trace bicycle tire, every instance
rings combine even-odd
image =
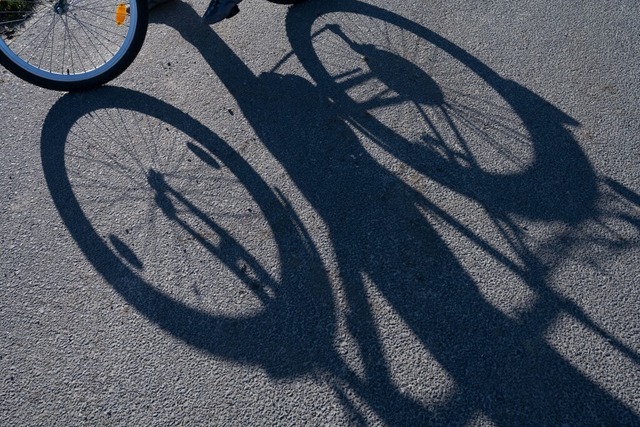
[[[133,61],[140,50],[145,39],[148,21],[147,0],[59,0],[55,3],[45,0],[24,0],[13,10],[0,11],[0,63],[9,71],[23,80],[46,89],[71,92],[90,89],[105,84],[120,75]]]

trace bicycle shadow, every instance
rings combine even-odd
[[[600,215],[598,177],[564,125],[573,120],[522,86],[504,80],[466,52],[438,36],[388,12],[355,2],[337,8],[377,17],[417,33],[468,66],[509,103],[530,134],[536,158],[524,171],[509,176],[494,174],[436,153],[433,144],[418,147],[372,116],[368,116],[322,73],[309,46],[294,41],[309,39],[310,20],[336,3],[326,2],[316,8],[301,6],[291,10],[287,27],[297,55],[317,81],[315,85],[299,76],[266,73],[257,78],[211,29],[192,25],[200,19],[189,5],[177,2],[160,17],[196,47],[235,98],[259,139],[276,158],[328,228],[339,271],[338,286],[343,290],[347,309],[347,328],[360,350],[365,374],[361,378],[339,355],[335,345],[337,313],[326,268],[301,220],[289,208],[285,195],[268,186],[241,156],[195,119],[152,97],[123,89],[105,88],[93,94],[63,97],[52,109],[43,128],[42,148],[43,168],[55,203],[70,232],[92,264],[126,301],[169,333],[216,356],[261,366],[274,377],[295,377],[309,372],[327,380],[355,422],[367,423],[362,409],[351,396],[354,392],[385,422],[393,425],[462,424],[472,421],[479,411],[499,425],[638,423],[639,417],[564,360],[546,341],[543,333],[561,312],[568,312],[608,339],[636,364],[639,359],[633,351],[598,327],[575,305],[555,293],[549,285],[551,268],[568,252],[570,232],[546,243],[557,252],[549,259],[529,247],[514,215],[537,220],[564,222],[570,230]],[[65,142],[76,119],[106,105],[137,111],[171,124],[192,138],[202,150],[199,156],[208,167],[225,164],[250,192],[273,231],[283,273],[275,297],[266,303],[264,313],[249,319],[223,318],[205,314],[167,296],[137,274],[134,266],[145,263],[125,248],[112,248],[95,231],[69,184],[64,156]],[[455,392],[439,404],[428,406],[401,390],[393,380],[370,295],[370,287],[377,289],[455,382]],[[434,216],[451,225],[488,256],[510,269],[536,292],[536,303],[515,320],[488,303],[463,265],[432,224]],[[508,255],[384,166],[366,150],[353,128],[366,131],[384,150],[433,181],[477,201],[495,222],[502,224],[516,255]],[[172,188],[162,176],[150,171],[147,177],[161,211],[231,269],[241,282],[251,282],[237,266],[237,258],[255,264],[241,243],[226,234],[228,253],[184,222],[179,222],[173,205],[179,203],[219,235],[225,235],[214,218]],[[423,101],[441,105],[439,84],[428,76],[417,83],[429,88]],[[632,202],[635,198],[614,182],[611,187]],[[257,274],[259,287],[270,280],[267,274]],[[627,217],[638,230],[638,219]]]

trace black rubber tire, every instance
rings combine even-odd
[[[37,75],[21,66],[0,50],[0,64],[13,74],[27,82],[43,88],[59,91],[76,92],[91,89],[102,85],[114,79],[127,69],[134,60],[142,47],[146,34],[148,23],[148,13],[147,0],[131,0],[131,2],[135,2],[138,10],[138,16],[131,43],[127,49],[117,62],[103,72],[86,79],[82,79],[71,81],[67,81],[60,79],[49,78]]]

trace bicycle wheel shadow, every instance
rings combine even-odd
[[[260,140],[282,166],[328,228],[339,276],[331,280],[303,224],[287,205],[286,196],[269,187],[245,161],[214,134],[187,115],[149,96],[110,87],[97,92],[91,104],[69,95],[53,108],[43,130],[43,164],[54,201],[73,237],[95,267],[129,303],[154,322],[177,337],[216,356],[259,365],[275,377],[294,377],[311,372],[327,380],[355,423],[367,423],[367,408],[391,425],[467,424],[481,413],[499,425],[545,425],[637,424],[640,420],[634,412],[572,366],[546,341],[544,333],[562,312],[572,315],[637,364],[639,355],[596,325],[578,306],[554,292],[549,281],[554,268],[575,245],[588,245],[596,242],[580,232],[583,223],[600,220],[605,213],[620,217],[637,232],[640,220],[615,208],[609,213],[600,204],[607,194],[637,205],[637,196],[616,182],[605,182],[610,190],[606,195],[597,175],[565,126],[576,122],[518,83],[506,81],[465,51],[433,33],[392,13],[359,2],[325,2],[292,8],[288,17],[288,33],[296,54],[316,83],[297,76],[266,73],[257,78],[211,29],[193,25],[200,19],[189,5],[180,2],[168,7],[159,18],[193,44],[233,95]],[[67,133],[77,118],[98,108],[103,98],[120,99],[116,106],[154,116],[180,129],[200,145],[210,168],[221,163],[230,169],[256,201],[273,232],[283,273],[278,294],[259,316],[249,319],[222,318],[202,313],[161,293],[137,274],[134,267],[145,263],[122,248],[107,245],[94,229],[69,185],[63,150]],[[384,20],[419,36],[465,65],[506,102],[527,132],[534,154],[522,169],[510,174],[489,172],[467,155],[462,162],[450,139],[461,145],[471,142],[455,120],[446,122],[454,136],[427,139],[419,146],[368,112],[385,103],[357,104],[326,70],[311,43],[313,21],[324,12],[332,10]],[[453,392],[434,404],[426,404],[396,384],[370,288],[376,289],[454,381]],[[497,261],[535,292],[535,303],[513,319],[488,302],[456,253],[434,227],[438,221],[448,224],[489,259]],[[513,252],[502,251],[498,244],[457,219],[457,212],[445,209],[365,149],[360,131],[384,151],[430,180],[479,203],[492,222],[499,225]],[[397,85],[376,59],[394,61],[388,53],[369,50],[372,72],[401,95],[450,113],[448,92],[426,73],[419,76],[416,87]],[[364,373],[357,373],[336,349],[336,302],[332,300],[331,287],[339,286],[345,298],[347,333],[358,346]],[[164,216],[176,217],[172,206],[178,201],[213,230],[215,220],[180,198],[161,178],[148,179]],[[562,223],[567,231],[532,245],[516,218]],[[251,281],[234,267],[236,259],[252,259],[240,242],[231,242],[237,255],[225,260],[223,252],[207,246],[243,282]],[[411,66],[396,58],[396,76],[413,72]],[[605,242],[611,250],[626,250],[632,242]],[[60,121],[60,117],[76,108],[79,115]],[[348,45],[349,34],[333,33]],[[424,378],[424,388],[438,387]],[[195,241],[209,241],[202,233]],[[178,225],[189,233],[186,222]]]
[[[209,129],[187,114],[158,99],[136,91],[115,87],[105,87],[83,94],[66,94],[52,107],[43,125],[41,151],[44,174],[54,203],[71,235],[92,265],[124,300],[155,324],[188,344],[229,360],[261,366],[274,376],[283,377],[311,372],[314,360],[330,348],[334,318],[330,291],[321,261],[310,239],[286,198],[277,188],[271,188],[241,156]],[[187,252],[191,246],[204,249],[183,259],[188,262],[218,266],[209,268],[212,276],[228,269],[242,294],[251,293],[259,302],[260,309],[247,314],[223,315],[204,310],[184,293],[173,292],[184,284],[165,276],[172,270],[162,270],[162,264],[170,263],[178,270],[182,262],[170,254]],[[246,225],[255,227],[243,233],[232,230],[228,225],[243,214],[235,208],[222,212],[212,210],[212,204],[223,204],[219,191],[212,200],[202,194],[220,186],[223,193],[245,189],[252,204],[246,211],[254,212]],[[254,224],[263,221],[267,223],[275,244],[275,250],[266,256],[277,257],[279,271],[275,274],[256,257],[245,243],[265,235],[265,229]],[[153,264],[154,255],[167,245],[161,239],[165,229],[176,236],[169,251]],[[162,134],[173,129],[179,130],[179,137],[162,138]],[[168,153],[174,158],[164,163],[155,158]],[[194,291],[198,296],[207,292],[204,284]],[[239,180],[239,186],[229,187],[229,179]],[[196,187],[196,180],[203,181],[205,190]],[[230,177],[215,177],[227,169]],[[207,275],[197,274],[197,280],[205,282]],[[141,239],[131,237],[140,233]]]

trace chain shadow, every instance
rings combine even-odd
[[[327,2],[291,9],[287,27],[295,52],[317,84],[296,76],[265,73],[257,78],[212,30],[197,25],[199,18],[190,6],[180,3],[165,7],[162,22],[175,28],[185,40],[194,45],[232,94],[262,143],[279,162],[328,227],[348,308],[347,326],[361,350],[365,378],[360,377],[338,356],[334,344],[336,316],[329,278],[315,246],[281,192],[269,187],[241,156],[208,129],[176,108],[146,95],[117,88],[104,88],[92,94],[64,96],[51,110],[42,130],[42,164],[54,202],[66,225],[87,258],[123,298],[153,322],[189,344],[230,360],[258,365],[277,378],[312,373],[328,381],[356,425],[367,420],[351,394],[355,392],[385,422],[392,425],[467,424],[481,411],[499,425],[592,424],[637,424],[639,419],[632,411],[570,365],[545,341],[543,332],[560,312],[568,312],[606,336],[578,307],[553,292],[548,284],[551,266],[560,261],[570,245],[561,242],[565,235],[549,243],[559,254],[549,260],[529,248],[511,214],[547,221],[562,221],[572,229],[599,215],[598,177],[564,125],[572,120],[524,87],[504,80],[471,55],[431,32],[393,14],[360,2]],[[64,151],[68,133],[79,117],[106,106],[141,112],[173,125],[197,142],[195,152],[208,167],[227,166],[257,202],[273,233],[283,273],[274,299],[266,302],[264,313],[252,318],[222,318],[203,313],[162,293],[135,271],[145,262],[111,236],[113,250],[95,230],[69,184]],[[511,176],[497,175],[451,160],[454,156],[436,155],[432,145],[417,148],[392,129],[367,116],[323,72],[310,43],[312,22],[320,12],[333,9],[381,18],[417,34],[464,63],[507,100],[526,127],[535,147],[535,161],[522,173]],[[444,402],[429,408],[399,389],[392,378],[366,288],[372,283],[456,382],[455,393]],[[449,247],[428,220],[425,212],[449,223],[487,254],[518,274],[537,294],[536,305],[515,321],[488,303]],[[374,142],[430,179],[479,202],[510,239],[518,259],[506,255],[383,166],[363,146],[353,129],[365,131]],[[205,236],[177,219],[175,205],[181,205],[219,235],[224,235],[212,217],[169,185],[155,170],[145,176],[161,211],[225,264],[248,286],[252,280],[236,267],[238,258],[255,265],[242,245],[227,235],[227,254]],[[424,78],[422,83],[430,87],[426,103],[440,93],[437,81]],[[639,358],[628,346],[608,337],[637,364]],[[258,273],[256,287],[270,285],[269,278]],[[633,200],[633,196],[613,184],[611,188]]]

